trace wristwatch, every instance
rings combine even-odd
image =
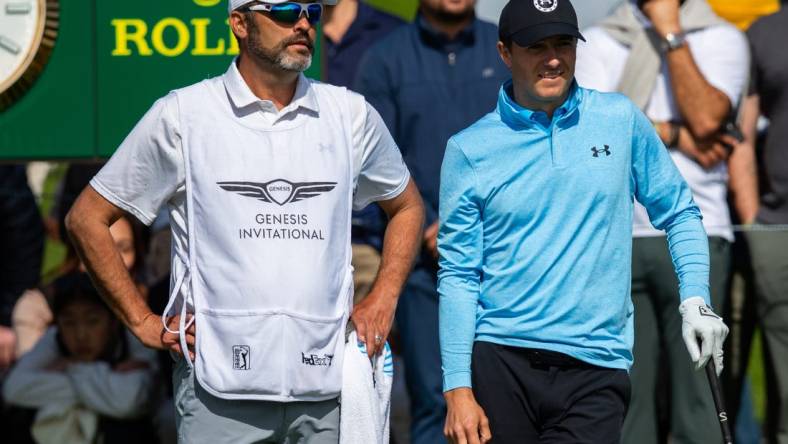
[[[666,53],[680,48],[686,44],[686,35],[682,31],[677,33],[667,33],[664,37],[662,41],[662,50]]]
[[[669,135],[669,139],[667,143],[667,148],[673,148],[677,147],[679,142],[681,125],[674,121],[668,122],[670,131]]]

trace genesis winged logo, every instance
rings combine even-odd
[[[307,199],[312,198],[331,191],[336,187],[337,182],[307,182],[295,183],[282,179],[278,179],[266,183],[248,182],[218,182],[217,184],[223,189],[229,192],[233,192],[243,196],[250,197],[268,203],[273,203],[281,206],[293,202],[298,202]]]

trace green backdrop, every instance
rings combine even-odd
[[[32,89],[16,103],[0,114],[0,160],[64,159],[108,157],[152,103],[169,91],[224,72],[237,50],[227,24],[226,0],[136,0],[132,1],[96,0],[60,0],[60,31],[54,50],[44,71]],[[319,74],[319,64],[315,63],[307,74],[316,78]],[[318,44],[315,60],[320,60],[320,49]]]
[[[171,90],[224,72],[238,48],[227,27],[226,0],[137,0],[124,2],[108,0],[60,0],[60,31],[54,50],[45,70],[31,90],[15,104],[0,114],[0,160],[67,159],[84,159],[108,157],[154,101]],[[418,0],[367,0],[370,4],[409,20],[414,16]],[[307,74],[318,78],[320,68],[316,62]],[[319,44],[314,60],[320,60]]]
[[[400,16],[406,20],[411,20],[416,12],[418,0],[366,0],[367,3],[380,9]]]

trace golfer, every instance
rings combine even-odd
[[[619,441],[630,392],[628,370],[632,363],[633,313],[630,292],[633,198],[645,205],[654,226],[667,232],[672,257],[679,279],[685,343],[696,366],[700,369],[712,355],[721,370],[722,345],[728,329],[709,307],[709,261],[707,240],[699,212],[686,185],[648,119],[624,96],[583,89],[574,80],[576,45],[580,38],[575,11],[569,0],[512,0],[504,7],[500,20],[498,50],[513,76],[500,90],[497,109],[449,140],[441,172],[439,247],[440,334],[447,413],[445,434],[456,443],[615,443]]]
[[[350,317],[370,353],[379,353],[389,332],[399,294],[419,245],[424,208],[397,148],[377,112],[355,93],[308,79],[301,73],[310,66],[318,23],[325,7],[321,2],[229,0],[229,24],[240,45],[240,55],[223,75],[173,92],[156,102],[78,199],[67,219],[67,227],[98,288],[125,324],[144,344],[182,354],[174,369],[176,418],[180,442],[194,443],[287,442],[337,443],[340,393],[346,325]],[[151,311],[126,271],[112,242],[108,227],[126,212],[149,224],[163,205],[168,207],[173,235],[172,294],[164,319]],[[360,208],[377,200],[389,217],[381,270],[369,296],[353,309],[350,233],[351,210]]]

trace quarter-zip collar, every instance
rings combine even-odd
[[[552,120],[548,119],[547,114],[541,111],[536,111],[530,110],[518,104],[513,97],[513,84],[511,79],[502,85],[499,91],[497,110],[501,117],[502,121],[508,125],[516,127],[538,127],[548,131],[554,124],[559,125],[569,117],[577,112],[582,101],[583,93],[582,89],[578,87],[576,80],[573,80],[568,96],[564,103],[555,110]]]

